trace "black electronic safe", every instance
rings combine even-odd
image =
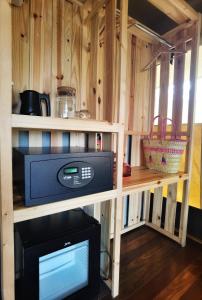
[[[75,147],[77,148],[14,148],[13,159],[14,157],[13,167],[14,185],[18,193],[23,196],[25,205],[28,206],[37,205],[71,198],[109,190],[113,188],[113,152],[89,150]]]

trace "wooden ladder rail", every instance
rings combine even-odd
[[[11,18],[11,7],[7,0],[0,0],[0,60],[1,64],[0,71],[0,101],[1,105],[0,114],[0,123],[1,121],[0,130],[0,197],[1,219],[1,294],[3,300],[14,300],[14,244],[13,221],[13,203],[12,180],[12,130],[11,119],[12,93],[12,41]]]

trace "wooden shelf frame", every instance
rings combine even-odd
[[[116,189],[108,191],[99,193],[97,193],[93,194],[61,201],[54,202],[47,204],[29,207],[25,207],[22,202],[21,202],[14,204],[14,223],[15,223],[36,218],[53,214],[84,206],[88,206],[88,205],[100,203],[117,197],[117,191]]]
[[[115,198],[116,205],[114,219],[113,261],[112,272],[112,293],[113,297],[117,296],[119,292],[120,241],[121,234],[122,214],[122,179],[123,157],[124,129],[124,104],[126,89],[126,81],[125,83],[126,74],[127,34],[128,0],[121,0],[120,23],[120,79],[119,98],[117,102],[119,109],[118,123],[102,122],[91,120],[64,120],[56,118],[15,115],[11,115],[12,99],[12,20],[11,6],[7,0],[0,0],[0,44],[5,46],[0,48],[0,59],[2,63],[0,70],[0,96],[2,108],[0,112],[0,116],[2,123],[0,130],[1,143],[0,160],[0,168],[1,174],[0,183],[1,225],[1,292],[3,300],[15,300],[14,253],[14,236],[13,231],[14,223],[33,218],[68,210],[76,207],[100,203]],[[115,190],[57,202],[46,205],[29,208],[25,208],[19,205],[13,209],[12,157],[12,129],[48,130],[62,130],[67,131],[117,133],[116,153],[119,163],[117,167],[116,186]],[[107,55],[105,57],[106,71],[106,91],[107,95],[114,96],[115,86],[115,61],[110,61],[108,66],[109,57],[115,57],[116,29],[116,0],[109,0],[106,5],[106,24],[108,27],[105,46]]]
[[[135,181],[132,177],[130,184],[126,179],[123,187],[122,173],[123,169],[124,121],[125,117],[126,81],[127,49],[128,0],[120,0],[120,32],[119,45],[120,51],[119,60],[120,64],[119,68],[118,107],[118,123],[101,122],[90,120],[63,120],[55,118],[37,117],[11,115],[12,91],[12,50],[11,6],[7,0],[0,0],[0,45],[5,45],[0,47],[0,59],[1,63],[0,74],[0,96],[1,104],[0,117],[2,124],[0,128],[1,151],[0,152],[0,169],[1,173],[0,182],[1,234],[1,291],[3,300],[15,300],[14,291],[14,242],[13,227],[15,222],[25,220],[74,208],[82,205],[97,204],[115,198],[114,223],[113,255],[112,276],[112,293],[113,297],[117,296],[119,292],[120,245],[122,229],[122,221],[123,195],[127,195],[135,191],[146,191],[152,187],[160,187],[165,184],[176,183],[181,180],[185,180],[184,196],[181,214],[180,235],[179,240],[182,245],[185,245],[188,208],[188,200],[190,184],[189,178],[191,171],[193,122],[196,75],[196,69],[199,40],[199,32],[200,24],[195,27],[193,45],[193,51],[190,77],[193,82],[190,92],[190,105],[192,108],[189,113],[189,124],[188,133],[190,140],[187,151],[186,173],[177,175],[165,176],[159,173],[157,177],[153,180],[148,178],[141,182]],[[117,133],[117,141],[116,145],[117,159],[116,189],[111,191],[91,195],[35,207],[29,208],[25,208],[19,205],[13,209],[12,174],[12,128],[23,129],[29,129],[44,130],[42,129],[88,132],[96,132]],[[108,69],[106,76],[106,83],[105,92],[109,100],[113,99],[115,87],[115,72],[114,63],[116,36],[116,0],[110,0],[106,2],[106,23],[109,27],[107,31],[105,42],[105,46],[107,50],[105,56],[105,63]],[[144,169],[143,172],[144,177],[150,172]],[[132,133],[136,136],[136,131]]]
[[[184,181],[189,179],[189,174],[180,172],[176,174],[169,174],[148,169],[144,167],[133,167],[132,169],[131,176],[123,178],[123,196],[125,196],[131,194],[135,192],[140,192],[152,189],[161,187],[165,185],[176,183],[180,181]]]
[[[124,129],[122,124],[116,123],[112,123],[105,121],[88,120],[74,119],[65,119],[49,117],[31,116],[12,114],[11,122],[13,128],[24,129],[51,130],[56,130],[84,132],[96,132],[117,133]]]

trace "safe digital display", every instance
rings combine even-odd
[[[66,167],[68,168],[64,168],[63,171],[65,175],[78,173],[78,168],[76,167]]]

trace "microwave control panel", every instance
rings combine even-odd
[[[94,176],[94,169],[92,165],[86,162],[78,161],[76,162],[70,163],[64,166],[59,170],[58,175],[58,180],[60,183],[62,185],[69,188],[80,188],[87,185],[93,180]]]

